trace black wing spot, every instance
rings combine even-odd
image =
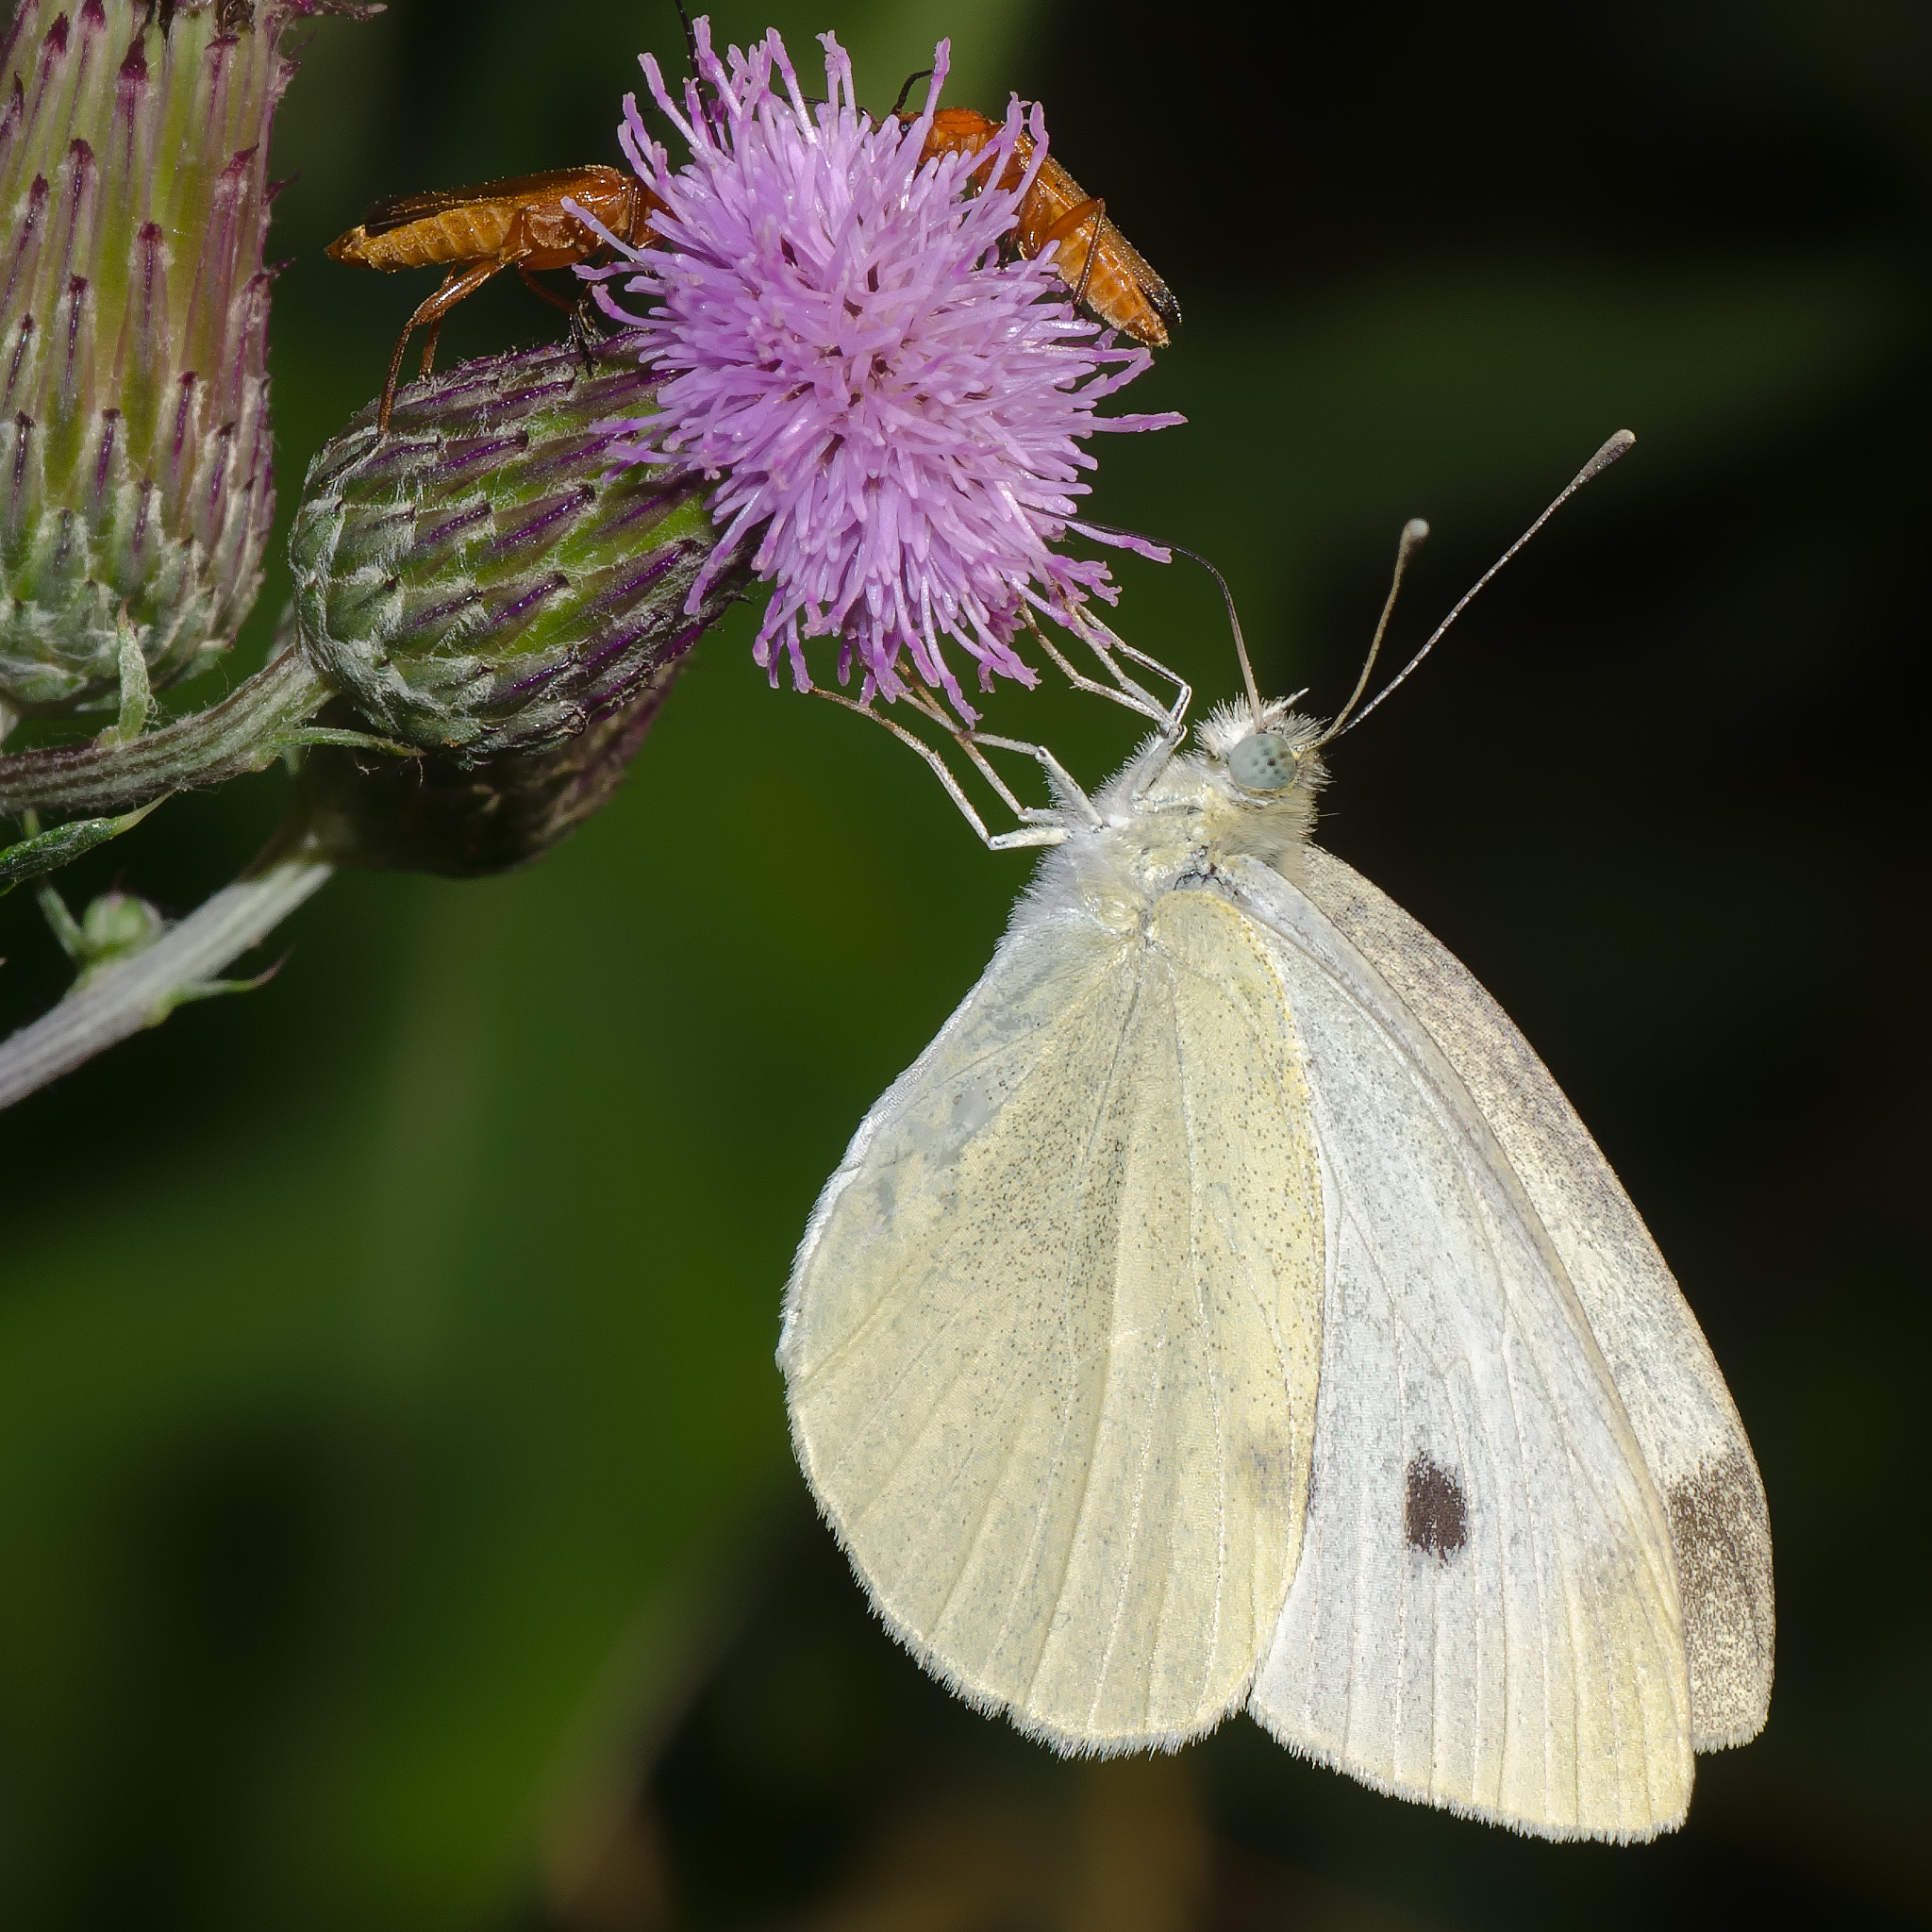
[[[1455,1474],[1439,1466],[1424,1453],[1419,1452],[1410,1461],[1406,1472],[1405,1535],[1408,1545],[1444,1562],[1466,1546],[1468,1539],[1467,1505],[1463,1490]]]

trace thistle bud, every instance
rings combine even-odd
[[[315,669],[353,705],[362,727],[441,756],[454,773],[558,746],[630,708],[741,592],[747,572],[733,558],[718,564],[702,476],[639,462],[625,441],[656,406],[652,377],[638,365],[636,344],[620,339],[591,353],[556,347],[472,362],[402,393],[386,435],[375,431],[374,405],[312,461],[289,544],[301,645]],[[693,610],[685,607],[703,573],[706,587]]]
[[[675,657],[655,671],[628,704],[589,724],[581,734],[542,752],[504,754],[465,768],[446,755],[406,761],[331,745],[308,753],[298,780],[291,817],[303,825],[315,849],[334,863],[370,870],[409,870],[454,877],[476,877],[519,867],[537,860],[609,801],[684,662]]]
[[[270,275],[261,262],[272,189],[267,177],[270,118],[293,68],[275,46],[289,18],[324,9],[319,1],[179,0],[155,7],[113,0],[22,0],[0,54],[0,701],[23,712],[60,716],[117,703],[117,616],[125,603],[155,688],[185,679],[229,645],[255,598],[274,509],[266,357]]]

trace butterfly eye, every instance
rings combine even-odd
[[[1235,783],[1244,791],[1260,793],[1279,791],[1294,784],[1299,773],[1299,760],[1281,735],[1263,731],[1235,743],[1227,756],[1228,770]]]

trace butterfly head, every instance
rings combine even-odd
[[[1199,728],[1199,740],[1216,769],[1224,772],[1234,795],[1263,808],[1272,802],[1287,802],[1286,795],[1300,790],[1306,801],[1325,779],[1326,771],[1316,750],[1323,735],[1320,723],[1291,711],[1291,700],[1275,700],[1263,705],[1258,721],[1249,706],[1236,702],[1218,707]]]
[[[1255,708],[1243,701],[1218,707],[1199,726],[1197,741],[1202,756],[1192,761],[1202,787],[1199,805],[1213,845],[1219,852],[1250,854],[1281,870],[1292,870],[1293,855],[1313,828],[1316,795],[1327,776],[1317,748],[1322,735],[1321,723],[1290,710],[1291,699],[1263,704],[1257,721]]]

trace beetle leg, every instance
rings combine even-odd
[[[469,265],[458,264],[449,270],[435,294],[412,317],[404,338],[421,323],[425,326],[426,332],[418,379],[426,379],[431,373],[441,324],[449,304],[435,308],[435,313],[428,313],[444,294],[468,273]]]
[[[569,333],[582,361],[586,379],[593,377],[596,372],[596,363],[591,340],[577,312],[572,311]]]
[[[422,358],[419,367],[419,379],[426,379],[432,371],[435,351],[440,334],[441,317],[427,325]]]
[[[470,264],[458,264],[451,268],[436,293],[419,308],[409,324],[411,329],[419,325],[426,328],[426,339],[418,376],[427,379],[432,371],[435,352],[442,321],[453,307],[476,290],[501,267],[501,263],[480,262]]]
[[[603,333],[593,328],[590,320],[593,308],[588,291],[575,304],[560,297],[538,280],[522,262],[516,264],[518,275],[528,289],[552,306],[564,311],[570,318],[569,339],[583,358],[587,376],[594,374],[593,347],[603,340]]]
[[[565,300],[536,279],[533,275],[521,261],[514,264],[521,278],[528,289],[547,303],[568,313],[574,312],[575,305]]]
[[[484,285],[505,264],[491,258],[484,260],[452,266],[438,291],[419,307],[404,328],[393,354],[377,417],[378,435],[388,431],[400,370],[408,340],[420,325],[431,328],[430,350],[433,354],[436,333],[442,318],[454,306]],[[424,374],[428,374],[428,358],[425,355]]]
[[[537,280],[521,262],[515,270],[524,279],[524,286],[534,295],[541,295],[553,309],[561,309],[570,319],[570,346],[583,358],[583,373],[595,375],[597,366],[591,358],[591,335],[583,324],[583,305],[588,297],[568,301]]]
[[[1105,221],[1105,201],[1096,199],[1093,205],[1094,228],[1089,243],[1078,285],[1074,292],[1076,305],[1084,307],[1088,300],[1088,291],[1094,261],[1098,253]]]
[[[595,304],[593,288],[587,285],[584,293],[572,311],[570,334],[583,357],[587,376],[594,375],[596,369],[596,353],[616,335],[623,332],[621,326],[607,323]]]
[[[1089,197],[1052,224],[1041,238],[1041,251],[1048,242],[1067,243],[1088,221],[1093,221],[1093,233],[1088,243],[1077,284],[1067,282],[1074,290],[1075,301],[1084,305],[1104,222],[1106,203],[1102,198]],[[1065,283],[1069,279],[1063,273],[1061,278]]]

